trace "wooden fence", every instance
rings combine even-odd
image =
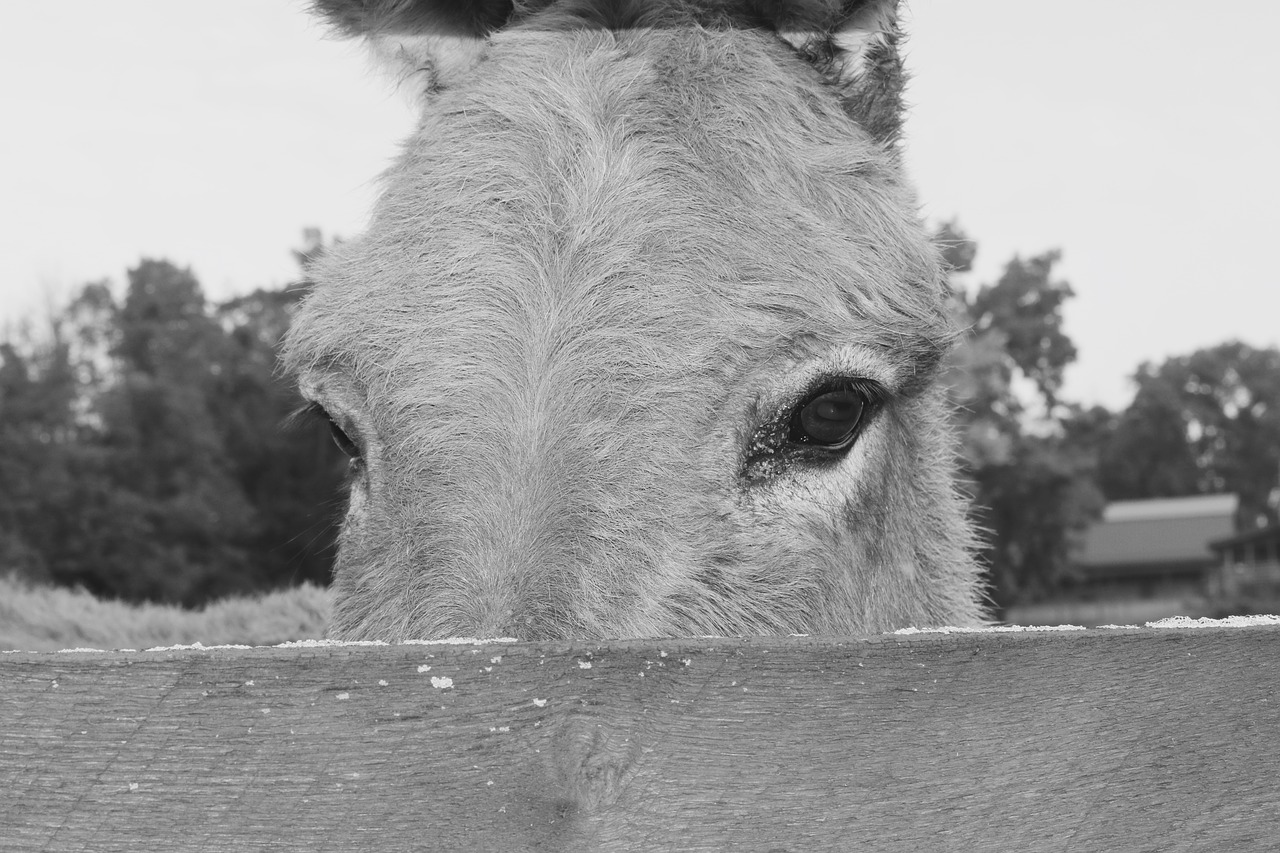
[[[1280,625],[1262,627],[892,635],[866,639],[707,639],[589,643],[351,646],[0,655],[0,849],[25,851],[460,850],[497,851],[1254,851],[1280,848]]]

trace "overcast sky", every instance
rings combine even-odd
[[[1238,337],[1259,346],[1280,344],[1280,275],[1276,273],[1280,188],[1280,3],[1246,0],[1211,9],[1191,0],[1049,3],[1024,0],[914,0],[905,17],[912,82],[906,153],[929,220],[956,218],[981,246],[975,282],[992,281],[1009,257],[1062,248],[1061,274],[1077,291],[1066,321],[1082,355],[1068,374],[1066,398],[1121,407],[1132,394],[1125,378],[1140,363]],[[0,47],[0,321],[39,311],[88,280],[110,277],[120,289],[125,270],[145,254],[191,265],[213,299],[288,281],[296,272],[291,254],[305,225],[344,235],[359,231],[375,192],[374,180],[410,126],[410,110],[384,79],[368,70],[362,50],[330,39],[304,16],[302,0],[225,0],[217,4],[148,0],[7,4]]]

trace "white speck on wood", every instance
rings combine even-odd
[[[549,700],[545,699],[541,699],[535,698],[531,701],[535,706],[541,708],[546,706]]]
[[[591,661],[587,661],[579,660],[578,665],[580,669],[590,669],[593,665]]]
[[[432,666],[424,664],[417,667],[417,671],[420,673],[424,673],[431,670]]]
[[[293,641],[277,644],[274,648],[310,648],[356,646],[385,646],[390,644],[384,641],[343,641],[327,639],[306,639],[298,641]]]
[[[1229,627],[1249,627],[1271,625],[1280,625],[1280,616],[1272,615],[1253,615],[1249,616],[1231,616],[1221,619],[1212,619],[1206,618],[1194,619],[1183,616],[1173,617],[1145,623],[1145,627],[1152,628],[1184,628]]]
[[[378,682],[379,687],[380,686],[388,686],[388,682],[384,679],[380,679]]]
[[[909,635],[933,633],[947,634],[956,633],[976,634],[993,633],[1043,632],[1056,631],[1082,631],[1087,630],[1084,626],[1072,625],[1060,625],[1056,626],[1003,626],[957,627],[953,626],[924,628],[909,627],[894,631],[894,635]]]
[[[1147,628],[1185,628],[1246,627],[1280,625],[1280,616],[1270,615],[1253,615],[1249,616],[1230,616],[1222,619],[1196,618],[1178,616],[1145,623]],[[892,633],[899,635],[908,635],[928,633],[955,633],[978,634],[1035,632],[1087,631],[1084,626],[1065,624],[1053,626],[1032,626],[1004,625],[973,627],[903,628]],[[1100,625],[1098,629],[1123,630],[1135,630],[1139,625]]]
[[[336,698],[339,700],[345,700],[349,699],[350,694],[347,692],[344,692],[337,694]]]
[[[453,680],[448,677],[441,677],[433,676],[431,679],[432,687],[439,689],[448,689],[453,687]]]
[[[151,647],[145,650],[149,652],[180,651],[195,651],[228,650],[232,649],[241,650],[247,650],[252,648],[251,646],[242,644],[228,644],[207,646],[199,642],[189,644],[178,644],[170,646]],[[77,651],[91,651],[86,649],[74,650]]]

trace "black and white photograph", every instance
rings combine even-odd
[[[17,851],[905,851],[1267,851],[1280,846],[1280,183],[1280,4],[946,0],[68,0],[5,6],[0,38],[0,668],[0,847]]]

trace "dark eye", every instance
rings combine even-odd
[[[361,454],[358,446],[326,411],[324,416],[328,423],[333,441],[336,445],[349,459],[358,460]]]
[[[862,432],[889,398],[888,392],[878,383],[858,377],[829,377],[816,382],[791,406],[777,410],[772,418],[760,424],[748,444],[742,461],[741,476],[749,483],[761,483],[807,465],[820,467],[838,462],[854,444]]]
[[[795,444],[809,445],[834,450],[841,450],[851,446],[867,416],[871,403],[867,394],[857,388],[838,388],[820,391],[799,406],[793,414],[788,440]]]
[[[295,417],[306,416],[322,419],[327,425],[335,445],[352,461],[359,461],[361,454],[360,447],[347,433],[332,415],[320,403],[312,402],[296,413]]]

